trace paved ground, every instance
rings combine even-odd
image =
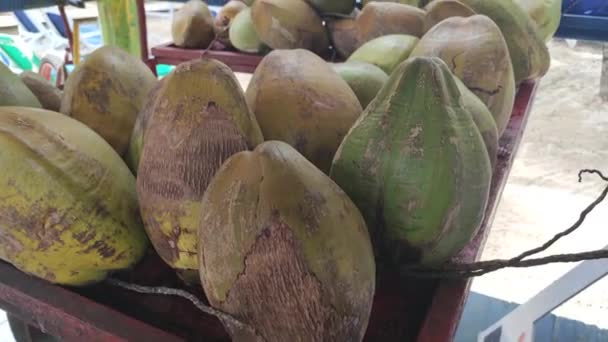
[[[580,43],[573,49],[563,41],[554,41],[550,44],[552,67],[541,84],[525,136],[502,199],[484,254],[482,259],[505,258],[513,256],[526,249],[537,246],[576,221],[581,210],[599,195],[603,185],[592,176],[586,178],[582,184],[577,182],[578,169],[595,168],[608,172],[608,140],[605,135],[608,130],[608,102],[602,102],[599,96],[599,85],[601,65],[601,45],[593,43]],[[561,264],[523,270],[506,270],[482,277],[474,281],[472,289],[483,294],[517,303],[525,301],[575,265],[569,264]],[[608,328],[608,278],[599,282],[557,310],[556,314],[575,319],[604,328]],[[608,245],[608,231],[605,223],[608,219],[608,202],[599,206],[580,230],[549,250],[549,254],[583,251],[601,248]]]
[[[4,312],[0,311],[0,342],[13,342],[14,340],[13,336],[6,318],[6,314]]]

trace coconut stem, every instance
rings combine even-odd
[[[229,30],[229,27],[223,27],[222,30],[216,33],[213,40],[209,43],[208,47],[201,53],[201,58],[205,58],[203,57],[212,49],[214,44],[218,41],[221,35],[222,34]]]
[[[562,238],[577,230],[584,222],[589,214],[605,199],[608,194],[608,186],[606,186],[598,198],[596,199],[581,212],[577,221],[567,229],[559,233],[539,247],[524,252],[517,256],[510,259],[499,259],[472,263],[454,264],[438,268],[422,268],[418,266],[408,266],[403,269],[403,274],[411,277],[428,278],[468,278],[480,276],[506,268],[523,268],[539,266],[554,263],[567,263],[608,258],[608,250],[606,249],[592,251],[579,253],[551,255],[546,257],[530,259],[525,258],[537,254],[546,250],[556,242]],[[584,169],[579,172],[579,182],[582,182],[582,174],[587,173],[596,174],[604,181],[608,182],[608,177],[604,176],[600,171],[592,169]]]
[[[176,296],[186,299],[193,303],[199,310],[205,313],[217,317],[226,327],[232,327],[252,333],[252,335],[256,335],[256,331],[252,327],[245,323],[228,314],[206,305],[194,295],[183,290],[165,287],[151,287],[134,284],[126,282],[113,278],[110,278],[105,281],[111,285],[123,288],[137,293]]]

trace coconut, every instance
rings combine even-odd
[[[387,35],[372,40],[364,44],[359,48],[349,57],[348,61],[357,61],[369,63],[377,66],[389,75],[400,63],[408,58],[418,42],[419,38],[409,35]]]
[[[197,238],[196,233],[200,211],[200,202],[207,186],[222,163],[234,153],[253,148],[263,141],[259,128],[245,101],[243,92],[231,69],[215,59],[198,59],[180,64],[164,78],[144,132],[144,142],[138,169],[137,189],[141,213],[147,233],[156,251],[167,264],[189,277],[197,270]]]
[[[514,70],[516,86],[526,80],[536,79],[545,75],[549,68],[550,64],[550,57],[548,49],[534,22],[531,18],[521,6],[513,0],[460,0],[469,6],[479,14],[486,15],[495,22],[500,29],[503,35],[508,47]]]
[[[234,341],[361,341],[365,333],[370,314],[375,287],[375,262],[367,229],[359,211],[345,193],[330,179],[288,144],[277,141],[269,141],[260,145],[252,152],[238,153],[225,162],[210,184],[202,202],[199,234],[199,259],[201,282],[211,305],[238,318],[250,329],[243,329],[227,324]]]
[[[421,37],[423,33],[425,14],[424,10],[411,6],[397,3],[379,2],[372,2],[365,6],[356,19],[357,31],[359,44],[362,44],[375,38],[391,34],[405,34],[417,37]]]
[[[30,90],[38,100],[43,108],[52,111],[59,112],[61,103],[62,91],[38,74],[30,71],[24,71],[18,76],[21,80]]]
[[[223,44],[228,47],[232,46],[231,42],[229,38],[229,31],[232,22],[239,12],[247,8],[248,8],[246,4],[240,1],[235,0],[231,0],[223,6],[217,14],[214,20],[214,30],[218,40]]]
[[[229,33],[230,40],[235,48],[241,51],[249,53],[258,53],[264,49],[264,45],[255,31],[251,17],[251,8],[246,8],[237,15],[232,22]]]
[[[348,18],[327,18],[326,21],[331,37],[332,45],[340,56],[343,58],[348,58],[357,48],[359,46],[357,33],[356,18],[360,13],[359,9],[355,9]]]
[[[4,64],[0,63],[0,106],[24,106],[28,107],[41,108],[41,104],[37,98],[21,79],[16,75],[7,67]]]
[[[380,89],[388,79],[388,75],[381,69],[375,65],[363,62],[353,61],[333,64],[332,66],[337,73],[347,82],[356,95],[363,108],[366,108],[369,103],[373,100]]]
[[[61,106],[61,112],[82,122],[98,133],[123,157],[127,152],[130,138],[137,116],[141,109],[148,93],[158,81],[150,69],[137,57],[131,55],[119,48],[111,46],[104,46],[94,51],[82,62],[78,64],[65,83]]]
[[[515,93],[515,83],[512,63],[507,45],[499,28],[491,19],[483,15],[475,15],[467,18],[453,17],[444,20],[435,26],[421,39],[412,53],[412,56],[429,56],[440,57],[451,68],[452,72],[462,80],[466,86],[478,96],[490,110],[495,119],[500,135],[504,131],[510,118],[514,103]]]
[[[333,156],[343,137],[362,112],[362,108],[355,94],[344,80],[321,58],[307,50],[297,49],[295,50],[275,50],[265,56],[255,71],[246,92],[247,102],[255,114],[264,136],[268,140],[277,140],[285,142],[294,147],[309,160],[323,171],[328,172]]]
[[[325,27],[321,18],[309,4],[303,0],[256,0],[251,7],[251,15],[254,27],[261,41],[273,49],[306,49],[318,53],[322,53],[328,50],[329,44],[329,38]]]
[[[441,59],[434,57],[412,57],[399,66],[344,139],[333,162],[330,176],[349,196],[357,206],[366,220],[377,256],[377,262],[398,268],[408,263],[437,267],[457,254],[475,236],[482,222],[488,201],[491,182],[491,164],[483,138],[471,115],[464,106],[462,96],[452,73]]]
[[[212,42],[215,37],[214,21],[207,4],[200,0],[190,0],[180,8],[174,15],[171,32],[174,44],[179,47],[188,48],[206,48]]]
[[[561,0],[518,0],[518,3],[521,5],[534,21],[542,38],[547,42],[552,39],[558,28],[561,20],[562,2]]]

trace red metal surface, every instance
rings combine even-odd
[[[37,327],[41,330],[55,336],[59,336],[65,341],[109,342],[128,341],[161,341],[165,342],[182,341],[174,336],[99,304],[79,295],[74,292],[27,275],[17,270],[5,263],[0,262],[0,307],[27,323]]]
[[[67,341],[211,341],[229,341],[228,336],[217,319],[202,313],[184,299],[159,295],[142,295],[102,283],[97,285],[75,289],[59,287],[21,273],[7,264],[0,262],[0,308],[9,311],[28,323]],[[366,341],[451,341],[459,320],[469,287],[469,281],[444,281],[401,278],[395,275],[379,275],[377,282],[377,289]],[[536,84],[528,83],[520,87],[510,123],[501,140],[501,151],[495,171],[494,182],[484,224],[478,235],[457,259],[465,261],[472,261],[478,258],[483,246],[529,115]],[[143,285],[177,287],[187,290],[204,300],[201,286],[185,287],[170,269],[151,251],[148,257],[132,271],[115,276],[126,281]]]
[[[151,53],[158,64],[165,64],[176,65],[190,60],[202,58],[204,56],[208,58],[212,58],[220,61],[230,66],[234,71],[239,72],[252,73],[263,58],[261,55],[249,54],[226,50],[218,43],[214,48],[207,51],[204,49],[185,49],[179,48],[172,44],[166,44],[158,46],[152,48]]]
[[[136,0],[138,19],[140,46],[141,59],[145,62],[148,60],[149,55],[148,48],[147,29],[147,25],[145,11],[144,0]]]

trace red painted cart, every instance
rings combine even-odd
[[[229,337],[217,319],[201,312],[185,299],[160,295],[146,295],[136,293],[104,283],[83,288],[70,288],[53,285],[20,272],[8,264],[0,262],[0,307],[29,325],[29,334],[25,335],[34,341],[38,329],[66,341],[164,341],[228,341]],[[470,286],[470,280],[441,280],[402,278],[395,276],[379,278],[371,319],[366,337],[366,341],[451,341],[457,327]],[[500,151],[494,174],[491,196],[482,228],[476,238],[455,258],[461,262],[476,261],[482,251],[528,119],[537,86],[537,82],[523,83],[518,90],[515,106],[507,129],[500,140]],[[143,0],[138,0],[142,41],[142,58],[153,67],[156,63],[175,64],[202,56],[219,59],[237,71],[252,72],[262,57],[223,51],[182,50],[169,45],[152,48],[152,59],[148,55]],[[156,254],[151,253],[135,269],[127,273],[115,275],[119,279],[140,285],[174,287],[188,291],[204,301],[204,295],[201,287],[186,288],[172,270],[164,264]]]

